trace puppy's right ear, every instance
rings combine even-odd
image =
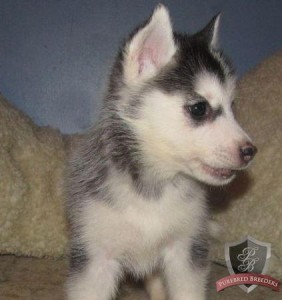
[[[162,67],[163,67],[169,62],[176,51],[176,47],[174,42],[172,26],[167,8],[162,5],[158,5],[154,11],[151,17],[142,28],[137,30],[137,31],[126,44],[124,51],[124,59],[123,64],[125,81],[128,83],[139,83],[156,75]]]

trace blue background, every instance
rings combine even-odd
[[[78,132],[86,128],[97,119],[101,105],[102,96],[105,90],[107,76],[113,59],[122,39],[137,25],[149,16],[158,1],[112,0],[103,1],[89,0],[0,0],[0,90],[11,102],[31,116],[38,125],[51,125],[66,133]],[[220,34],[221,44],[227,54],[232,58],[240,76],[264,58],[282,48],[282,0],[197,0],[172,0],[162,2],[168,6],[176,30],[194,32],[202,28],[217,12],[222,11]]]

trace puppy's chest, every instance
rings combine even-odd
[[[195,234],[205,213],[202,196],[190,198],[188,193],[175,187],[171,187],[164,192],[160,198],[156,199],[144,199],[129,189],[125,189],[121,184],[119,191],[115,192],[116,198],[116,207],[111,207],[97,201],[93,201],[85,210],[83,221],[84,237],[93,251],[98,248],[105,252],[109,256],[114,257],[118,257],[126,263],[137,266],[142,270],[148,266],[154,264],[160,255],[162,250],[177,240],[190,237]]]
[[[191,233],[192,235],[203,212],[202,203],[194,199],[188,199],[175,188],[171,188],[164,193],[159,199],[144,201],[135,201],[124,210],[122,217],[131,229],[128,233],[132,235],[133,242],[136,236],[139,238],[139,243],[140,247],[153,247],[164,246],[174,240],[183,236],[188,237]]]

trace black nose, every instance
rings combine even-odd
[[[248,142],[240,148],[240,155],[242,160],[247,163],[252,160],[255,155],[257,152],[257,148],[255,146]]]

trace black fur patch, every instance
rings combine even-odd
[[[74,157],[73,157],[69,167],[69,174],[67,182],[68,198],[68,205],[72,211],[76,210],[79,208],[82,198],[88,198],[92,196],[102,196],[106,189],[105,184],[109,170],[105,152],[103,145],[103,138],[102,131],[97,130],[91,133],[86,134],[81,142],[81,148],[76,150]]]
[[[150,182],[148,180],[144,181],[143,175],[145,171],[144,169],[145,167],[142,163],[141,158],[141,154],[139,148],[139,142],[134,134],[128,125],[117,114],[113,114],[111,118],[110,127],[107,134],[107,143],[108,151],[109,155],[114,163],[120,171],[124,172],[128,172],[131,177],[134,186],[137,192],[146,198],[151,199],[159,197],[162,191],[162,184],[158,183]]]
[[[135,136],[126,122],[119,117],[116,113],[113,113],[109,122],[109,126],[106,130],[105,141],[106,146],[108,149],[108,153],[112,160],[121,171],[128,170],[132,177],[137,177],[140,168],[139,161],[139,157],[138,142]]]
[[[140,95],[135,96],[133,95],[130,100],[130,101],[128,105],[125,109],[125,113],[128,117],[136,119],[139,117],[141,108],[142,106],[142,100]]]
[[[70,258],[69,262],[70,264],[69,269],[71,274],[74,273],[78,273],[82,271],[85,267],[88,261],[88,259],[86,251],[84,245],[81,243],[75,243],[71,248],[70,254]]]
[[[89,195],[94,196],[98,194],[100,188],[103,187],[104,184],[108,175],[108,170],[107,166],[103,165],[99,166],[99,164],[96,169],[95,167],[95,176],[93,176],[84,182],[84,187],[85,190]]]
[[[193,85],[195,77],[201,72],[207,71],[217,76],[221,82],[225,82],[226,78],[234,73],[233,67],[227,58],[223,54],[220,50],[212,50],[220,57],[220,61],[214,57],[209,48],[209,45],[195,35],[196,36],[189,36],[185,34],[181,34],[175,33],[174,35],[176,44],[178,45],[178,50],[175,57],[175,63],[171,66],[164,69],[156,79],[155,82],[158,87],[169,93],[177,90],[188,93],[193,91]],[[222,63],[227,67],[224,70]]]
[[[194,239],[190,250],[190,254],[192,265],[197,268],[203,268],[207,267],[208,263],[209,247],[209,242],[207,238],[202,235],[199,235],[198,237]]]

